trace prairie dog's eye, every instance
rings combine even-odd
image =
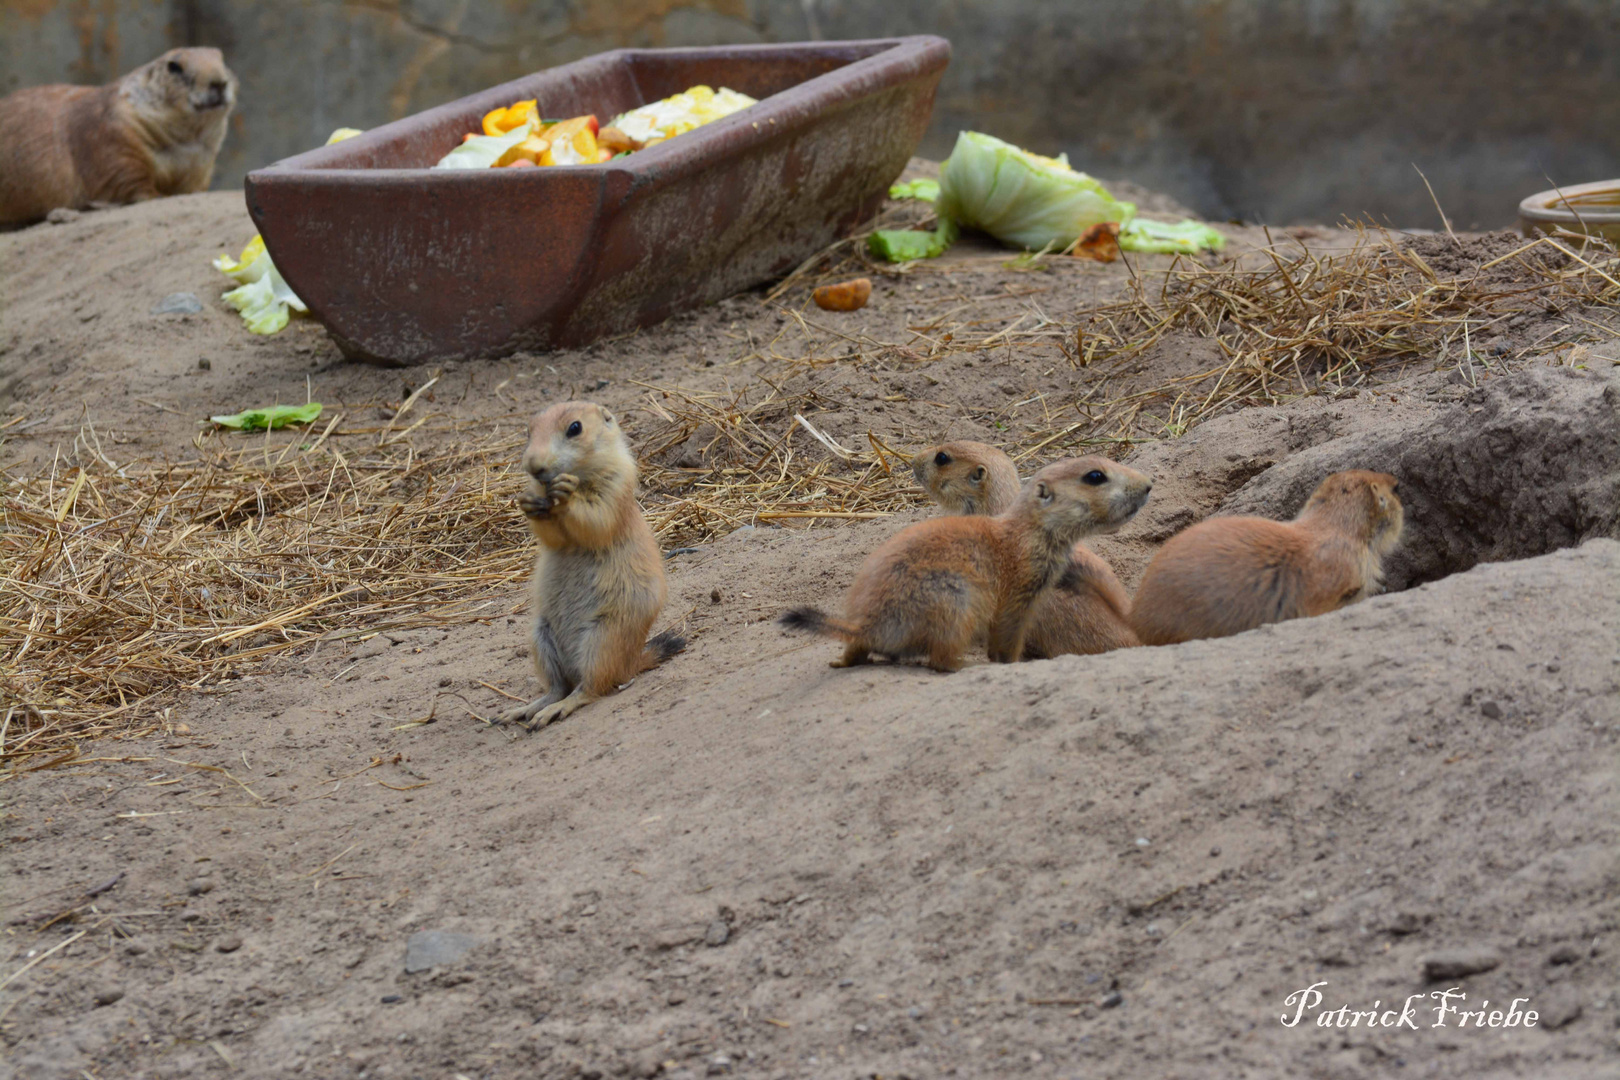
[[[1100,486],[1106,484],[1108,479],[1106,473],[1100,470],[1093,470],[1082,476],[1082,481],[1087,484],[1093,486]]]
[[[178,61],[170,60],[167,64],[167,68],[170,73],[178,75],[183,73],[183,67]]]
[[[567,437],[572,438],[576,437],[582,433],[582,423],[578,420],[574,420],[568,427],[565,433]]]
[[[975,469],[971,475],[971,480],[976,483],[982,482],[986,474],[986,470],[984,466],[980,466]]]
[[[951,463],[952,459],[948,452],[940,451],[934,456],[934,464],[938,467],[943,467]]]

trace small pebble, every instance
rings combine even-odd
[[[704,937],[705,944],[710,947],[717,947],[726,944],[730,935],[730,928],[724,920],[717,919],[709,925]]]
[[[195,896],[203,895],[212,891],[215,887],[215,883],[210,878],[195,878],[187,883],[187,890],[190,895]]]
[[[1501,719],[1503,714],[1500,706],[1495,700],[1486,700],[1480,703],[1480,711],[1482,715],[1488,719],[1495,720]]]
[[[686,1000],[685,995],[677,990],[668,994],[666,1001],[669,1006],[677,1006],[683,1004]]]
[[[401,1002],[404,1000],[403,996],[398,994],[389,994],[381,997],[381,1003],[386,1004],[393,1004]],[[401,1039],[403,1042],[404,1033],[401,1033]]]
[[[1424,960],[1424,979],[1431,982],[1463,977],[1492,970],[1500,964],[1500,955],[1488,948],[1476,947],[1456,949],[1434,954]]]
[[[209,358],[203,357],[205,358],[199,358],[197,365],[198,369],[205,371],[211,370],[211,362]]]
[[[127,955],[136,956],[143,955],[150,951],[150,946],[140,941],[130,941],[125,945],[124,950]]]
[[[1144,837],[1140,837],[1135,840],[1136,847],[1145,847],[1150,845],[1150,840]]]
[[[1557,965],[1564,965],[1576,963],[1581,957],[1580,951],[1572,945],[1565,944],[1559,947],[1550,954],[1547,962]]]
[[[243,943],[241,938],[235,935],[231,935],[222,939],[216,943],[215,947],[218,952],[223,954],[235,952],[241,948]]]
[[[1574,991],[1568,988],[1561,988],[1544,995],[1538,1003],[1540,1005],[1539,1026],[1545,1030],[1557,1030],[1579,1019],[1583,1012],[1582,1004]]]
[[[99,1007],[111,1005],[122,999],[125,993],[122,989],[114,987],[108,987],[102,989],[95,994],[94,999],[95,1005]]]
[[[1221,853],[1222,850],[1220,846],[1215,846],[1211,848],[1209,853],[1211,857],[1218,857]]]
[[[205,308],[195,294],[188,292],[178,292],[167,295],[152,308],[152,314],[194,314],[202,312]]]
[[[66,207],[58,207],[50,211],[46,218],[47,222],[54,225],[69,223],[75,221],[81,216],[81,212],[75,209]]]
[[[841,988],[848,988],[855,985],[855,980],[848,978],[839,980],[837,985]]]
[[[1099,1003],[1100,1007],[1106,1009],[1118,1007],[1123,1004],[1123,998],[1122,994],[1116,991],[1105,996]]]

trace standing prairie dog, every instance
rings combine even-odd
[[[991,661],[1012,662],[1022,658],[1032,605],[1070,571],[1070,550],[1081,535],[1115,530],[1138,511],[1152,487],[1149,477],[1106,459],[1091,457],[1056,462],[1036,473],[1007,512],[999,516],[941,517],[909,525],[867,557],[847,595],[845,618],[839,621],[812,607],[794,608],[780,618],[783,625],[842,639],[847,645],[835,668],[868,662],[871,652],[897,659],[921,655],[934,670],[949,672],[962,667],[962,655],[975,640],[986,640]]]
[[[0,100],[0,225],[20,225],[41,219],[58,207],[81,208],[97,202],[121,204],[207,189],[236,94],[236,80],[216,48],[176,48],[103,87],[48,85],[21,89]]]
[[[1057,587],[1036,601],[1026,640],[1025,659],[1048,658],[1068,654],[1094,654],[1141,644],[1129,624],[1130,596],[1107,563],[1079,541],[1070,550],[1071,570]],[[1015,465],[1005,452],[981,442],[960,441],[927,448],[912,460],[913,474],[936,503],[952,515],[1001,514],[1017,497],[1020,487]]]
[[[532,636],[536,666],[548,692],[542,697],[503,713],[501,722],[523,722],[532,732],[564,717],[682,650],[686,641],[670,631],[646,637],[666,598],[667,586],[659,547],[634,498],[638,471],[626,439],[612,414],[597,404],[579,401],[555,404],[531,420],[529,441],[521,463],[532,484],[517,500],[541,546],[533,573],[535,620]]]
[[[1382,560],[1399,541],[1404,520],[1394,475],[1351,470],[1327,476],[1292,523],[1249,517],[1208,518],[1171,538],[1150,563],[1139,586],[1132,612],[1132,626],[1144,644],[1154,645],[1233,635],[1265,624],[1329,612],[1377,593],[1383,582]]]

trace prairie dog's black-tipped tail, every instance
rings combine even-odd
[[[672,631],[667,629],[651,637],[644,647],[641,670],[645,671],[662,663],[684,650],[688,644],[687,639]]]
[[[830,618],[818,608],[807,606],[792,608],[779,617],[778,623],[786,628],[806,631],[824,636],[850,641],[856,636],[854,628],[840,621]]]

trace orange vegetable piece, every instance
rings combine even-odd
[[[597,140],[600,147],[608,149],[615,153],[622,152],[628,152],[643,149],[645,144],[633,139],[620,129],[613,126],[600,129],[597,135]]]
[[[519,158],[509,163],[506,167],[519,168],[525,167],[532,168],[537,167],[536,162],[530,159],[524,158]]]
[[[872,291],[872,282],[865,277],[849,281],[817,288],[812,297],[819,308],[832,311],[853,311],[865,306],[869,299]]]
[[[598,129],[596,119],[593,115],[576,117],[560,122],[545,133],[551,145],[538,159],[538,164],[547,166],[597,163],[599,149],[595,136]]]
[[[1120,248],[1118,242],[1120,227],[1117,223],[1103,222],[1092,226],[1085,231],[1076,242],[1072,250],[1073,256],[1088,258],[1104,263],[1116,261],[1120,256]]]

